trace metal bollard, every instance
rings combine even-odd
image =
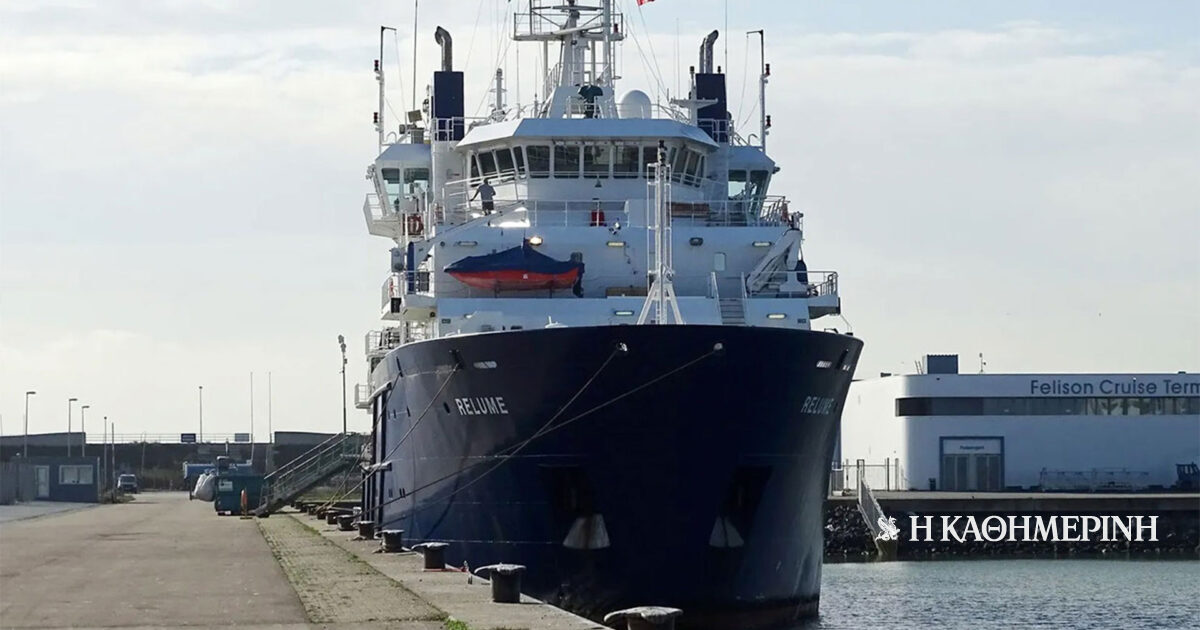
[[[382,541],[381,545],[384,553],[394,553],[403,551],[403,539],[404,529],[385,529],[381,531]]]
[[[336,525],[337,523],[338,512],[330,509],[325,511],[325,520],[326,524],[331,525]]]
[[[326,519],[328,508],[321,507],[314,510],[313,514],[315,515],[317,519],[322,520]]]
[[[477,568],[476,573],[484,577],[480,572],[488,571],[491,577],[492,597],[494,603],[520,603],[520,589],[522,573],[527,569],[522,565],[500,563]]]
[[[370,520],[358,520],[358,526],[359,538],[367,540],[374,539],[375,533],[374,522]]]
[[[603,622],[608,625],[621,620],[625,621],[627,630],[673,630],[675,626],[675,618],[682,614],[682,609],[653,606],[643,606],[613,612],[605,615]]]
[[[444,552],[449,543],[439,542],[426,542],[414,546],[413,550],[421,551],[424,557],[424,570],[445,570]]]
[[[355,515],[348,513],[342,513],[337,515],[337,519],[338,529],[341,531],[355,531],[354,523]]]

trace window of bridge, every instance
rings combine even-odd
[[[526,161],[530,177],[535,178],[545,178],[549,177],[551,166],[551,151],[549,146],[541,145],[530,145],[525,147]]]
[[[580,169],[580,151],[581,147],[577,145],[555,145],[554,150],[554,157],[552,166],[555,178],[578,178]]]

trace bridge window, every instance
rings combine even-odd
[[[690,152],[680,147],[673,147],[670,151],[670,162],[672,166],[672,181],[677,182],[681,181],[685,172],[687,155]]]
[[[495,176],[497,172],[495,159],[493,153],[490,151],[484,151],[479,153],[478,152],[478,157],[480,172],[483,177],[488,177]]]
[[[498,172],[502,174],[511,173],[514,168],[511,150],[507,148],[501,148],[496,151],[495,154],[496,163]]]
[[[584,177],[595,178],[607,178],[609,175],[610,165],[612,160],[613,146],[606,144],[599,145],[588,145],[583,148],[583,165]]]
[[[653,179],[654,174],[650,166],[658,162],[658,150],[656,146],[646,146],[642,148],[642,157],[643,170],[647,179]]]
[[[526,176],[523,148],[521,147],[514,147],[512,151],[514,163],[514,168],[517,173],[518,177],[522,177]]]
[[[381,175],[385,185],[385,191],[393,204],[401,194],[401,174],[400,169],[392,168],[381,169]]]
[[[554,160],[553,169],[555,178],[575,178],[579,177],[580,162],[580,147],[575,145],[556,145],[554,148]]]
[[[639,147],[635,146],[622,145],[616,147],[614,151],[613,174],[614,178],[634,178],[638,176],[639,158]]]
[[[550,158],[551,160],[550,146],[538,146],[527,146],[525,149],[530,176],[534,178],[547,178],[551,169]]]
[[[424,195],[430,188],[430,169],[426,168],[406,168],[404,172],[405,193],[412,195]]]

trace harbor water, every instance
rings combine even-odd
[[[917,628],[993,628],[997,627],[1088,628],[1200,628],[1200,562],[1192,560],[1154,561],[1099,559],[1062,560],[1018,559],[1010,560],[961,560],[914,562],[825,564],[823,571],[820,617],[802,629]]]

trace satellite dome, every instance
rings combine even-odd
[[[621,118],[651,118],[651,99],[644,91],[634,89],[627,92],[621,97],[618,106],[618,113]]]

